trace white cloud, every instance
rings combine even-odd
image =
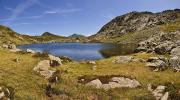
[[[11,24],[17,17],[27,9],[37,3],[38,0],[26,0],[25,2],[19,4],[19,6],[18,4],[14,10],[11,10],[12,11],[12,15],[8,18],[9,21],[4,24],[8,25]],[[10,10],[11,9],[7,8],[8,9]]]

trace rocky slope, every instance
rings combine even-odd
[[[131,35],[138,32],[144,33],[146,32],[141,32],[147,30],[152,29],[152,31],[148,33],[151,34],[152,34],[157,30],[157,32],[162,30],[157,27],[159,27],[163,25],[173,24],[173,23],[177,24],[178,23],[179,25],[180,13],[180,9],[177,9],[173,10],[169,10],[158,13],[146,12],[133,12],[125,14],[126,15],[119,16],[114,19],[101,28],[101,30],[96,34],[90,37],[97,40],[104,41],[115,39],[116,39],[115,42],[118,42],[118,40],[121,40],[120,38],[127,34],[130,35]],[[157,28],[157,29],[153,29],[153,28]],[[138,37],[141,38],[143,37]],[[123,41],[119,41],[121,42]],[[118,38],[120,39],[117,39]]]

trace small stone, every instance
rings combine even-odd
[[[96,70],[97,66],[92,66],[92,70]]]

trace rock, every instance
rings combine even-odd
[[[14,95],[10,93],[9,89],[3,86],[1,87],[0,88],[0,100],[11,100],[9,99],[10,97],[10,96]]]
[[[50,61],[48,60],[42,60],[44,61],[40,61],[36,67],[35,66],[33,70],[37,72],[44,71],[45,71],[49,70],[50,66]]]
[[[102,86],[102,84],[100,80],[99,79],[95,79],[97,80],[94,80],[86,84],[86,86],[91,86],[97,88],[101,88]]]
[[[9,44],[8,47],[8,49],[16,49],[16,45],[12,44]]]
[[[132,59],[132,62],[142,62],[143,63],[147,61],[141,58],[134,58],[136,59]]]
[[[120,56],[116,57],[116,59],[112,62],[117,63],[127,63],[132,61],[133,57],[131,56]]]
[[[150,67],[157,71],[161,70],[168,66],[169,64],[168,60],[166,59],[168,58],[160,57],[162,58],[154,57],[150,57],[147,61],[146,66]]]
[[[41,76],[43,76],[47,79],[49,79],[52,75],[53,77],[53,75],[55,71],[49,70],[43,70],[45,71],[41,71],[39,72]]]
[[[0,92],[0,98],[1,100],[4,96],[5,98],[5,96],[4,92]]]
[[[54,67],[57,66],[62,65],[61,59],[58,57],[52,56],[54,55],[49,55],[50,62],[50,66]]]
[[[94,61],[89,61],[86,63],[94,65],[97,63]]]
[[[173,48],[175,47],[175,43],[174,43],[170,41],[166,41],[162,43],[155,47],[154,51],[158,54],[164,54],[169,53],[172,49]]]
[[[156,99],[156,100],[160,100],[164,95],[163,95],[163,91],[164,92],[166,87],[161,85],[160,86],[156,86],[158,87],[154,90],[152,92]],[[165,95],[166,96],[168,94]],[[164,98],[165,98],[165,97],[164,97]]]
[[[162,100],[168,100],[169,94],[169,92],[166,92],[161,99]]]
[[[42,76],[43,76],[47,79],[51,77],[55,71],[49,70],[50,68],[50,61],[48,60],[42,60],[44,61],[40,61],[36,67],[35,66],[33,70],[37,72]]]
[[[177,48],[175,47],[180,46],[180,41],[178,40],[177,42],[176,40],[179,36],[180,38],[180,31],[175,31],[177,32],[170,32],[166,33],[162,32],[155,34],[154,34],[147,39],[148,40],[142,41],[138,44],[138,45],[137,49],[134,51],[138,52],[142,51],[147,52],[154,52],[158,54],[169,54],[173,48]]]
[[[17,48],[15,49],[10,49],[11,52],[17,52],[21,51],[21,50]]]
[[[171,50],[171,55],[174,56],[179,56],[180,58],[180,46],[177,47]]]
[[[92,66],[92,70],[96,70],[97,66]]]
[[[177,46],[180,46],[180,40],[179,40],[177,41],[176,42]]]
[[[169,63],[172,68],[176,70],[174,71],[180,72],[180,57],[179,56],[175,56],[171,58],[170,57]]]
[[[4,45],[3,43],[2,48],[8,49],[9,46],[5,44]]]
[[[32,54],[36,53],[36,52],[30,49],[27,49],[26,52],[28,53],[32,53]]]
[[[65,56],[60,56],[59,58],[61,59],[63,63],[66,63],[74,61],[70,58]]]
[[[126,78],[122,77],[113,77],[112,80],[113,82],[117,82],[120,86],[120,87],[124,87],[135,88],[139,86],[141,86],[139,82],[137,80],[133,79]]]

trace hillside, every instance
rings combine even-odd
[[[44,33],[40,36],[34,36],[24,35],[20,34],[9,28],[5,26],[0,25],[0,44],[6,43],[4,44],[13,43],[17,45],[26,44],[37,43],[52,42],[77,42],[77,39],[72,37],[67,37],[55,35],[49,32],[46,32]],[[84,37],[83,39],[78,39],[78,41],[85,41]]]
[[[22,35],[18,33],[7,27],[0,25],[0,44],[10,42],[17,44],[25,44],[34,43],[38,42],[38,41],[30,36],[26,35]]]
[[[81,38],[82,37],[86,37],[84,35],[78,34],[73,34],[67,37],[77,38],[80,37]]]
[[[138,42],[145,39],[151,35],[155,33],[158,33],[162,31],[168,31],[179,30],[180,28],[180,9],[176,9],[174,10],[169,10],[158,13],[146,12],[133,12],[125,14],[126,15],[119,16],[115,18],[111,21],[102,27],[98,33],[90,37],[91,39],[98,40],[106,42],[116,42],[125,43],[130,42],[135,43],[133,42]]]

